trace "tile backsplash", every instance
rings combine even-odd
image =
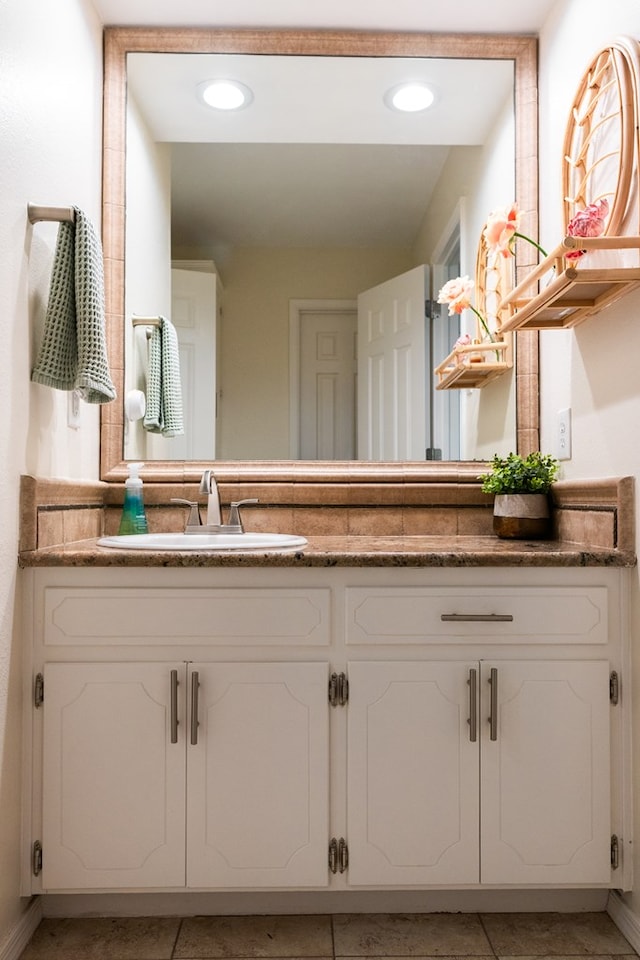
[[[230,501],[258,497],[260,503],[242,508],[247,530],[294,533],[306,536],[492,536],[492,497],[482,493],[478,483],[451,473],[440,481],[418,482],[413,475],[383,483],[340,482],[263,482],[219,484],[224,513]],[[28,551],[117,533],[125,488],[122,483],[59,480],[22,476],[21,481],[21,522],[20,551]],[[556,539],[588,546],[633,551],[635,542],[634,499],[633,477],[560,482],[553,486],[554,531]],[[145,483],[144,494],[150,532],[183,530],[186,520],[186,507],[170,503],[173,497],[202,501],[197,484]]]

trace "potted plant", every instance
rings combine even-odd
[[[491,471],[480,476],[482,492],[495,494],[493,525],[494,532],[501,538],[541,538],[549,535],[551,525],[548,493],[559,472],[559,463],[553,456],[535,451],[525,457],[512,453],[503,458],[496,454],[491,462]]]

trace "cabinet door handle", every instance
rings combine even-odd
[[[446,622],[513,622],[513,615],[509,614],[461,614],[451,613],[449,614],[441,614],[441,621]]]
[[[497,741],[498,705],[498,672],[497,668],[491,668],[490,672],[489,683],[491,688],[490,699],[490,714],[489,718],[490,732],[490,741]]]
[[[178,670],[171,670],[170,675],[170,740],[173,745],[178,742]]]
[[[190,741],[192,745],[196,745],[198,741],[198,728],[199,724],[198,717],[198,703],[199,679],[199,672],[193,671],[191,679],[191,704],[190,727]]]
[[[469,728],[469,738],[471,742],[477,742],[477,670],[474,668],[470,668],[468,681],[469,689],[469,716],[468,720]]]

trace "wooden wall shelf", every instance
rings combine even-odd
[[[531,271],[524,281],[517,285],[500,303],[499,310],[502,315],[502,331],[560,329],[575,326],[640,285],[640,254],[626,258],[635,261],[635,265],[598,265],[598,252],[612,251],[618,253],[640,249],[640,236],[604,236],[596,238],[580,238],[568,237]],[[586,250],[587,254],[579,260],[565,260],[569,249]]]
[[[511,337],[509,336],[499,341],[472,344],[456,347],[435,369],[437,390],[450,389],[481,388],[504,373],[513,366]]]

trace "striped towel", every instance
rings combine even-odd
[[[61,390],[77,390],[82,398],[88,403],[104,403],[115,399],[116,392],[110,376],[106,350],[103,260],[101,244],[92,224],[83,212],[75,207],[75,223],[63,222],[59,226],[42,341],[38,358],[31,377],[32,381]]]
[[[173,324],[166,318],[160,317],[160,325],[153,328],[149,344],[146,408],[144,420],[144,427],[148,432],[159,433],[168,438],[183,434],[182,392],[180,374],[178,338]]]

